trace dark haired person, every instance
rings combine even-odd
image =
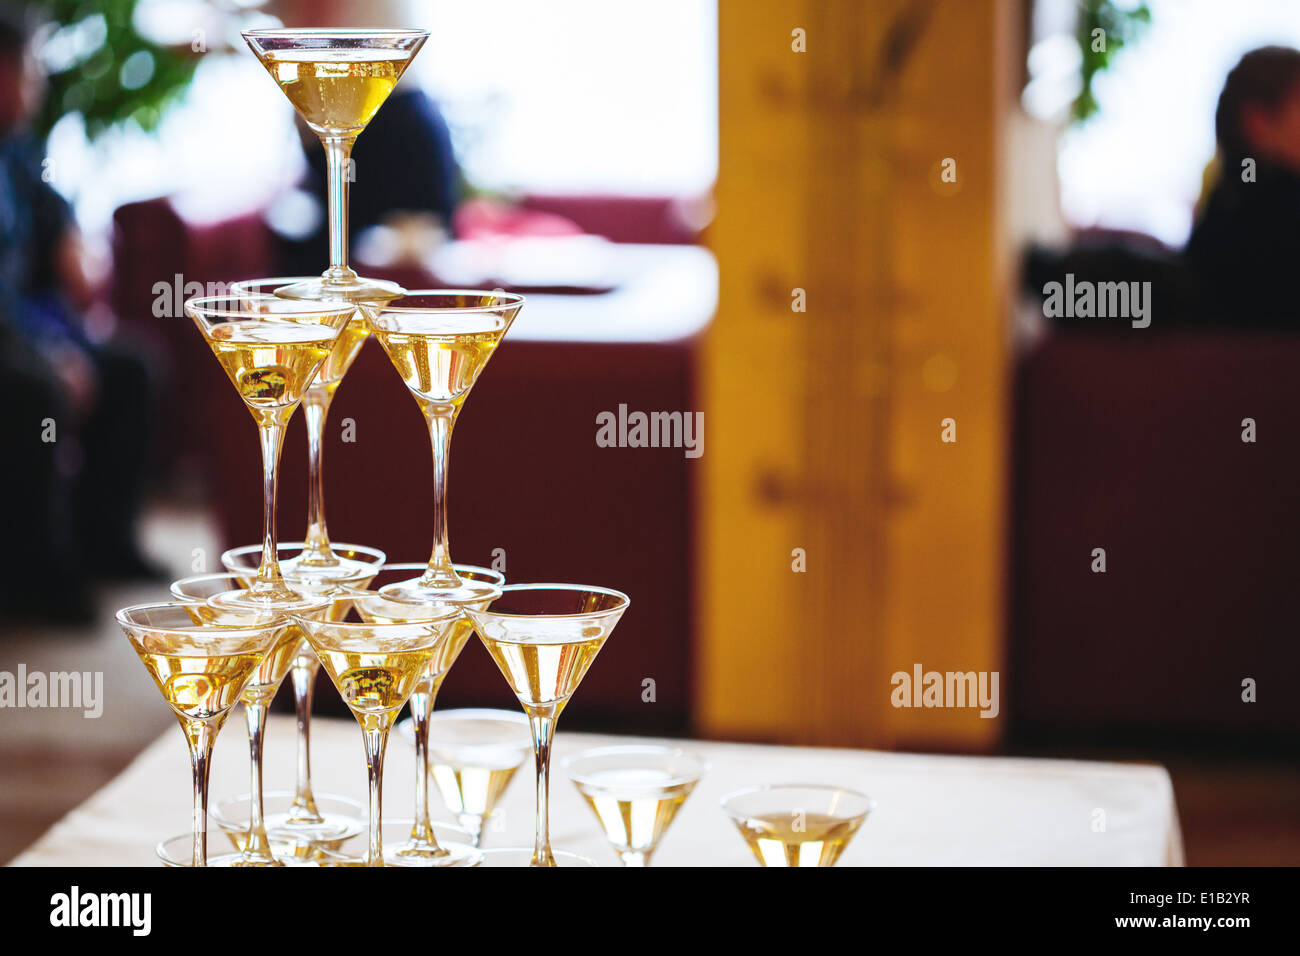
[[[1219,99],[1215,120],[1220,162],[1219,176],[1197,220],[1185,252],[1185,259],[1217,312],[1232,325],[1300,329],[1300,298],[1293,280],[1300,260],[1300,50],[1270,45],[1245,54],[1229,74]]]
[[[67,204],[43,177],[43,145],[28,128],[44,87],[20,9],[0,6],[0,406],[0,438],[6,456],[0,479],[6,534],[0,553],[0,615],[83,624],[92,617],[91,580],[158,577],[135,545],[135,521],[148,469],[148,434],[153,413],[149,366],[129,350],[92,342],[83,331],[80,311],[90,304],[93,291],[84,269],[80,237]]]

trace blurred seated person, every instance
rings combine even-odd
[[[352,153],[354,178],[349,184],[349,247],[354,258],[357,237],[371,227],[385,225],[413,226],[433,235],[450,234],[453,214],[460,197],[460,174],[453,152],[449,130],[434,101],[408,79],[401,81],[354,144]],[[329,264],[326,161],[323,149],[315,133],[298,116],[297,121],[309,168],[290,212],[287,202],[270,219],[278,240],[279,275],[319,275]],[[302,193],[310,199],[304,205]]]
[[[1219,152],[1217,177],[1197,219],[1185,253],[1187,261],[1214,305],[1232,324],[1282,328],[1300,328],[1300,300],[1292,284],[1300,254],[1300,50],[1270,45],[1245,54],[1228,76],[1218,102],[1215,124]]]
[[[1300,258],[1300,84],[1300,50],[1272,45],[1247,52],[1229,73],[1217,104],[1215,125],[1218,153],[1207,174],[1208,188],[1183,254],[1125,241],[1081,242],[1063,253],[1039,248],[1030,251],[1025,276],[1026,291],[1038,295],[1044,284],[1072,273],[1077,281],[1151,281],[1155,328],[1209,322],[1235,328],[1300,329],[1300,301],[1292,287],[1292,275]],[[1100,326],[1096,320],[1075,319],[1074,324]]]
[[[93,299],[93,288],[85,270],[81,240],[67,203],[42,176],[43,145],[28,126],[39,105],[43,86],[22,15],[5,6],[0,9],[0,379],[6,464],[0,471],[0,498],[4,503],[9,540],[0,551],[0,612],[7,616],[86,624],[93,618],[90,581],[159,576],[135,545],[135,523],[149,467],[148,452],[152,405],[149,367],[136,354],[112,344],[96,344],[84,332],[81,313]]]

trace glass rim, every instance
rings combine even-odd
[[[575,584],[545,583],[532,583],[508,584],[502,587],[502,597],[514,592],[550,590],[554,591],[599,593],[620,599],[621,603],[617,606],[596,611],[586,612],[548,614],[544,613],[524,614],[499,611],[495,611],[490,608],[480,611],[469,609],[467,613],[506,619],[541,619],[555,620],[600,618],[625,611],[630,605],[630,597],[623,592],[610,588]]]
[[[212,580],[220,578],[232,579],[240,585],[230,590],[239,590],[246,587],[242,579],[244,576],[232,571],[223,572],[207,572],[178,578],[172,581],[169,586],[169,591],[175,600],[188,603],[205,603],[208,598],[191,598],[177,592],[177,587],[185,583]]]
[[[690,782],[696,782],[711,769],[711,763],[706,757],[678,746],[658,744],[616,744],[591,748],[563,758],[560,764],[561,768],[572,781],[605,786],[591,777],[590,773],[573,769],[573,765],[581,761],[616,755],[635,755],[642,753],[685,758],[695,764],[697,769],[693,772],[670,773],[669,781],[653,785],[665,787]],[[625,788],[615,787],[610,789],[638,789],[630,786]]]
[[[322,277],[317,276],[281,276],[261,277],[231,281],[228,286],[232,291],[238,291],[253,295],[275,295],[275,292],[252,292],[247,290],[253,286],[274,285],[285,287],[303,282],[318,281]],[[330,301],[328,300],[294,300],[289,301]],[[274,296],[279,299],[287,297]]]
[[[331,630],[346,632],[360,630],[381,630],[419,627],[429,624],[440,624],[462,616],[464,612],[461,607],[447,603],[424,605],[426,607],[442,609],[443,613],[428,617],[411,618],[398,621],[365,622],[337,621],[324,620],[311,617],[311,612],[285,612],[288,616],[313,633]],[[353,602],[357,601],[357,594],[342,594],[327,599],[327,606],[332,610],[337,603],[342,601]]]
[[[422,37],[427,38],[431,35],[429,31],[416,28],[317,28],[266,27],[242,30],[240,35],[245,38],[269,37],[274,38],[292,38],[298,36],[318,38],[347,39],[353,38],[360,39],[395,38],[400,39]]]
[[[252,315],[334,315],[355,314],[358,308],[356,303],[320,300],[292,299],[265,293],[250,293],[242,294],[228,293],[223,295],[201,296],[185,300],[183,308],[188,314],[230,318],[246,318]],[[243,302],[251,300],[263,300],[302,307],[282,310],[276,313],[259,313],[241,309],[215,307],[208,303],[231,302]]]
[[[373,305],[362,302],[361,306],[376,314],[396,313],[403,314],[475,314],[498,313],[520,307],[527,301],[523,294],[494,290],[447,288],[445,289],[413,289],[391,301],[398,302],[408,298],[457,295],[470,296],[491,297],[503,300],[500,304],[488,306],[466,306],[440,307],[406,306],[389,304]]]
[[[435,720],[444,723],[451,723],[457,720],[495,720],[504,724],[509,723],[528,729],[530,719],[521,711],[515,711],[498,708],[451,708],[449,709],[432,711],[427,718],[431,725]],[[531,737],[528,743],[531,747]]]
[[[275,616],[265,624],[243,623],[239,624],[193,623],[187,627],[155,625],[134,621],[128,616],[134,612],[156,609],[188,609],[198,602],[191,601],[183,602],[178,600],[169,602],[146,602],[121,608],[114,615],[116,622],[123,627],[146,630],[152,633],[194,635],[213,630],[225,636],[232,636],[239,632],[251,634],[284,628],[292,623],[287,614],[271,611]]]
[[[795,790],[803,790],[844,793],[864,801],[866,805],[862,811],[847,815],[847,819],[863,816],[875,810],[877,806],[876,800],[863,792],[847,786],[815,783],[778,783],[746,786],[732,791],[719,798],[719,806],[729,815],[734,815],[728,804],[737,798],[776,791]]]

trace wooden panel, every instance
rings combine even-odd
[[[1003,4],[988,2],[724,2],[720,3],[720,161],[717,220],[709,233],[721,270],[721,310],[704,349],[702,392],[710,434],[700,501],[697,723],[703,733],[798,742],[986,747],[998,723],[956,710],[897,711],[890,706],[890,674],[918,663],[939,670],[997,670],[1001,655],[1002,495],[1004,349],[995,208],[997,193],[998,38],[1007,31]],[[960,190],[938,183],[938,163],[957,157]],[[958,418],[958,444],[940,445],[939,421]],[[806,30],[807,53],[791,51],[791,30]],[[795,286],[807,291],[807,312],[790,310]],[[791,570],[794,548],[806,549],[807,571]]]

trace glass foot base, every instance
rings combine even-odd
[[[487,582],[462,578],[459,586],[445,587],[432,587],[422,584],[422,578],[413,578],[405,581],[395,582],[384,586],[379,589],[380,594],[392,600],[422,604],[445,602],[461,604],[483,602],[495,599],[499,594],[499,588]]]
[[[327,793],[315,794],[314,799],[318,818],[316,822],[301,820],[293,809],[295,793],[287,790],[270,790],[263,792],[264,824],[269,838],[273,844],[306,845],[333,851],[338,849],[348,840],[364,832],[366,827],[365,810],[361,804],[344,797]],[[218,801],[210,815],[217,825],[241,849],[250,816],[249,795],[245,793]]]
[[[276,289],[275,294],[283,298],[328,301],[342,299],[352,302],[387,302],[406,294],[406,290],[396,283],[357,276],[351,283],[331,282],[321,278],[299,282]]]
[[[251,588],[225,592],[209,598],[207,603],[212,607],[223,610],[245,611],[252,610],[268,610],[284,612],[308,612],[327,607],[330,602],[326,599],[291,590],[287,587],[257,591]]]
[[[334,561],[327,563],[317,558],[309,558],[301,554],[280,562],[281,575],[292,585],[301,582],[307,584],[336,582],[352,583],[357,579],[374,574],[375,566],[370,562],[348,558],[335,553]]]
[[[384,866],[418,867],[425,866],[476,866],[482,853],[470,846],[468,833],[460,827],[445,823],[432,824],[434,836],[440,846],[448,851],[453,862],[428,862],[428,858],[399,857],[398,853],[408,842],[414,820],[408,819],[383,820],[382,826]],[[369,831],[364,831],[345,842],[335,851],[321,851],[319,866],[365,866],[368,853]]]
[[[515,848],[491,849],[482,851],[481,867],[531,867],[534,850],[532,847],[513,847]],[[566,851],[551,849],[558,867],[594,867],[598,865],[590,858]]]
[[[304,541],[290,541],[277,544],[277,554],[281,575],[289,588],[300,587],[317,590],[324,584],[341,584],[364,588],[386,560],[384,553],[377,549],[361,545],[331,543],[333,563],[322,563],[317,552],[308,552]],[[256,544],[229,549],[221,555],[221,561],[226,570],[251,584],[256,575],[261,559],[262,545]]]
[[[386,866],[421,867],[439,867],[476,866],[482,858],[482,852],[467,843],[445,842],[440,840],[436,852],[428,844],[417,844],[410,842],[396,848],[386,850],[384,857]]]
[[[256,868],[280,866],[315,866],[320,851],[308,844],[281,844],[273,841],[271,848],[276,861],[274,864],[258,861],[246,860],[241,852],[220,853],[214,852],[215,834],[209,833],[209,851],[207,857],[207,866],[211,868],[228,868],[243,867]],[[160,841],[156,847],[156,854],[165,867],[192,867],[193,836],[188,832]]]

